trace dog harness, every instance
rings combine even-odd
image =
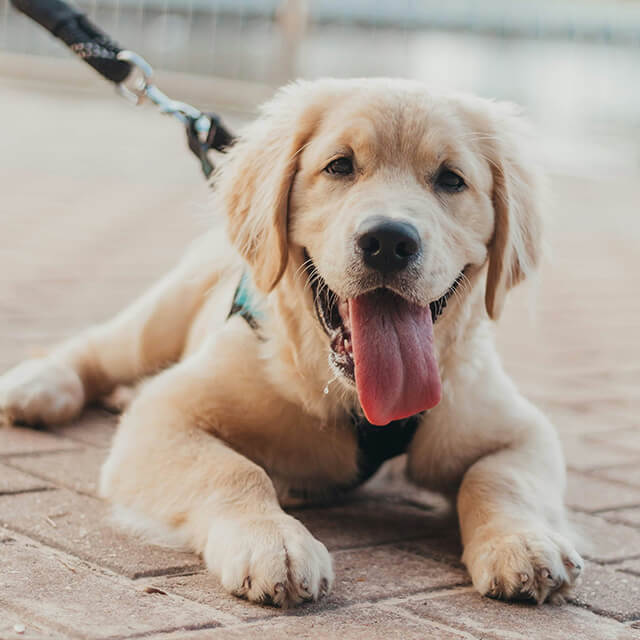
[[[406,452],[414,436],[419,424],[422,413],[414,415],[404,419],[394,421],[384,426],[373,425],[365,417],[354,412],[351,416],[351,421],[357,436],[358,450],[358,476],[354,485],[360,484],[372,477],[385,461],[402,454]],[[242,276],[235,293],[227,319],[237,315],[243,318],[254,331],[259,332],[262,313],[252,300],[252,290],[249,278],[246,271]]]

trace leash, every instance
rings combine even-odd
[[[153,70],[150,64],[137,53],[121,48],[108,36],[88,20],[86,15],[61,0],[10,0],[14,7],[49,31],[52,35],[63,41],[73,52],[105,78],[115,84],[117,93],[134,105],[140,105],[147,99],[157,106],[161,113],[172,116],[184,125],[189,148],[198,159],[205,177],[209,178],[215,168],[208,155],[212,149],[223,153],[234,141],[234,137],[223,125],[219,116],[213,113],[204,113],[189,104],[171,99],[152,82]]]

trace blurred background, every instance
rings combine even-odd
[[[274,87],[296,77],[385,75],[410,77],[451,88],[518,102],[524,106],[545,135],[547,155],[553,169],[582,174],[612,171],[634,173],[640,164],[640,3],[633,0],[404,0],[389,2],[374,0],[86,0],[77,4],[122,45],[138,51],[157,68]],[[10,8],[9,0],[0,0],[0,49],[6,52],[69,59],[69,54],[61,44]]]

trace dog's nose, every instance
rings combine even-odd
[[[388,273],[404,269],[417,255],[421,249],[420,237],[416,228],[407,222],[376,216],[365,220],[356,231],[356,243],[361,252],[366,265],[382,273]]]

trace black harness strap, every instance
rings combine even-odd
[[[383,426],[377,426],[372,424],[363,417],[352,414],[352,422],[357,432],[359,455],[358,463],[359,473],[358,483],[362,483],[372,477],[384,462],[406,452],[416,432],[423,414],[417,414],[408,418],[395,421]]]

